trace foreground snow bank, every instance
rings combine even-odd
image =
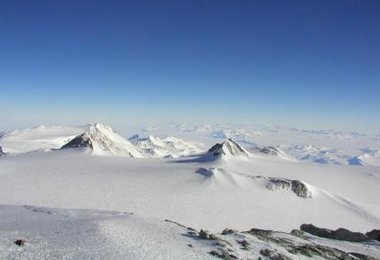
[[[372,241],[365,243],[354,243],[318,238],[299,231],[294,231],[290,234],[279,232],[254,229],[244,232],[240,232],[227,229],[219,234],[213,234],[203,230],[199,231],[168,220],[147,219],[125,212],[86,210],[75,210],[44,208],[28,206],[0,206],[0,259],[215,259],[214,257],[241,259],[301,259],[312,257],[334,259],[353,259],[357,256],[368,257],[360,259],[375,259],[380,257],[380,242]],[[15,241],[26,241],[20,244]]]
[[[184,229],[169,222],[139,218],[130,213],[126,213],[107,211],[83,210],[71,210],[44,208],[27,206],[0,206],[0,259],[206,259],[211,258],[207,253],[203,244],[189,237],[183,236]],[[25,244],[21,247],[14,243],[18,240],[25,240]],[[190,243],[195,244],[194,248],[188,247]]]

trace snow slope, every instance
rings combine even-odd
[[[181,234],[186,231],[182,227],[163,220],[155,220],[139,218],[129,213],[96,211],[97,210],[67,210],[26,206],[0,206],[0,259],[155,259],[212,259],[212,256],[208,254],[206,249],[208,245]],[[27,240],[23,247],[12,243],[18,239]],[[188,244],[194,245],[191,249]]]
[[[128,141],[107,126],[96,124],[78,128],[56,127],[38,127],[8,132],[0,138],[0,144],[8,154],[0,157],[0,205],[31,205],[39,207],[68,208],[80,210],[35,209],[42,212],[51,211],[35,218],[29,214],[31,208],[0,206],[0,233],[0,246],[7,254],[5,258],[10,258],[21,252],[21,258],[33,258],[40,252],[42,256],[65,255],[69,258],[89,258],[102,250],[116,259],[126,255],[136,259],[143,258],[145,248],[149,248],[154,257],[173,258],[185,253],[180,245],[173,242],[173,248],[181,248],[177,254],[168,241],[168,248],[159,246],[171,236],[182,244],[189,242],[174,235],[177,231],[156,222],[169,219],[197,229],[206,229],[216,232],[229,228],[240,230],[249,230],[253,227],[289,232],[304,223],[312,223],[317,226],[335,229],[340,227],[363,232],[380,228],[380,207],[379,200],[380,168],[377,163],[379,150],[374,142],[373,148],[353,149],[356,155],[341,148],[329,148],[326,156],[316,144],[310,147],[303,145],[296,149],[294,145],[274,146],[268,142],[267,152],[260,152],[254,141],[237,142],[229,138],[215,145],[215,138],[198,140],[214,141],[208,153],[183,156],[179,158],[163,158],[168,151],[179,156],[187,146],[177,139],[150,137],[146,139],[137,137]],[[36,246],[28,244],[33,252],[14,247],[10,239],[18,239],[21,230],[30,230],[32,240],[38,239]],[[348,154],[344,157],[336,159],[339,163],[310,163],[314,161],[299,158],[305,151],[319,158],[333,158],[329,155]],[[130,229],[143,233],[145,244],[136,237],[138,245],[131,241],[133,236],[125,238]],[[235,238],[242,234],[236,234],[226,238],[234,247],[235,253],[244,258],[244,252],[240,250]],[[128,214],[98,212],[100,211],[135,212],[139,219],[130,224]],[[139,152],[152,147],[161,152],[160,156],[146,155]],[[363,167],[353,167],[344,162],[356,156]],[[71,147],[84,146],[93,153],[84,153],[83,148],[54,150],[66,144]],[[190,254],[185,256],[192,258],[210,256],[194,249]],[[144,228],[151,218],[155,219],[152,233]],[[105,222],[111,223],[111,231],[105,235],[102,228]],[[89,249],[100,241],[105,245],[92,253]],[[131,150],[142,156],[162,158],[132,158]],[[256,238],[242,236],[255,248]],[[56,222],[46,219],[44,215],[56,217]],[[283,158],[289,154],[299,160],[294,160]],[[251,146],[250,153],[244,147],[244,143]],[[82,243],[85,234],[93,235]],[[186,139],[193,140],[194,132],[185,132],[192,134]],[[110,156],[92,156],[92,154],[105,154]],[[69,233],[73,241],[65,239]],[[48,243],[55,240],[55,247]],[[48,223],[45,229],[39,225]],[[320,136],[325,132],[311,134]],[[213,249],[220,253],[224,249]],[[263,131],[263,137],[270,132]],[[164,253],[173,250],[168,256]],[[33,207],[31,213],[37,214]],[[13,221],[11,215],[18,217]],[[349,249],[354,246],[345,244]],[[50,234],[50,229],[57,231]],[[79,250],[76,243],[84,250]],[[358,147],[364,147],[362,142]]]
[[[229,157],[225,160],[204,161],[202,156],[175,159],[165,159],[102,157],[91,156],[73,149],[55,151],[26,153],[12,156],[2,156],[0,160],[0,203],[14,205],[26,204],[39,206],[129,211],[145,216],[163,219],[168,218],[196,228],[206,228],[216,232],[226,227],[244,230],[253,226],[270,229],[289,231],[305,222],[329,228],[345,227],[352,230],[365,231],[380,227],[380,206],[378,202],[380,176],[380,172],[366,167],[359,167],[324,165],[286,161],[264,155],[244,159]],[[268,188],[268,180],[297,180],[305,183],[312,194],[311,198],[303,198],[296,195],[288,185],[283,188]],[[217,168],[216,174],[201,174]]]

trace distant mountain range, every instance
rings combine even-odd
[[[190,141],[170,136],[162,137],[152,135],[142,136],[138,134],[131,137],[127,140],[109,126],[99,123],[94,123],[76,127],[66,126],[41,126],[8,131],[0,133],[0,144],[4,153],[14,154],[41,149],[55,149],[80,148],[90,150],[92,154],[114,156],[141,158],[175,158],[199,154],[208,150],[199,142]],[[263,146],[251,141],[252,134],[243,129],[237,129],[231,130],[226,127],[211,125],[195,128],[188,128],[181,126],[180,131],[200,133],[211,133],[212,138],[216,137],[224,141],[214,145],[209,150],[216,155],[238,157],[248,157],[255,154],[268,156],[291,161],[302,161],[323,164],[350,165],[355,166],[380,166],[380,153],[377,149],[363,148],[356,154],[350,154],[338,149],[321,147],[314,145],[273,145]],[[335,134],[340,134],[339,132],[323,131],[307,132],[306,134],[322,135]],[[364,135],[351,133],[359,139]],[[253,136],[262,137],[258,134],[254,133]],[[299,134],[300,131],[291,130]]]

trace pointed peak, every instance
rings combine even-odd
[[[235,141],[231,138],[229,138],[220,143],[218,143],[209,149],[208,153],[210,153],[214,156],[222,156],[243,157],[249,157],[249,153]]]
[[[61,147],[61,149],[72,148],[89,148],[96,154],[112,155],[116,156],[131,157],[142,157],[141,153],[133,146],[133,144],[126,140],[115,131],[109,126],[98,123],[89,124],[88,129],[83,133],[77,136],[69,142]]]

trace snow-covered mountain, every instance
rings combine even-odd
[[[163,158],[173,158],[200,153],[202,151],[200,147],[188,141],[173,137],[169,137],[161,138],[151,135],[147,137],[142,137],[138,135],[135,135],[131,137],[130,136],[129,141],[134,144],[144,157]]]
[[[215,157],[232,157],[245,158],[249,157],[249,153],[235,141],[233,139],[229,138],[220,143],[218,143],[213,146],[208,150],[208,154],[210,154]]]
[[[136,147],[117,133],[109,126],[98,123],[90,124],[87,131],[75,137],[67,143],[61,147],[61,149],[76,148],[87,148],[91,149],[92,153],[98,155],[109,155],[125,157],[132,157],[143,158],[142,154],[136,149]]]

